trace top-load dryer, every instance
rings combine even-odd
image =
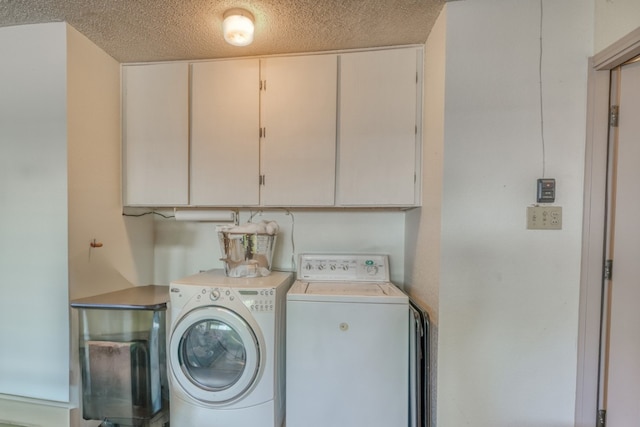
[[[169,369],[170,425],[178,427],[281,427],[284,417],[284,363],[285,349],[284,338],[286,293],[293,281],[292,273],[272,272],[269,276],[252,278],[232,278],[226,276],[224,270],[211,270],[174,281],[170,285],[170,320],[167,356]]]
[[[305,254],[300,256],[297,279],[287,294],[287,366],[286,371],[287,427],[351,427],[356,426],[379,427],[396,427],[409,426],[409,298],[389,280],[389,261],[386,255]]]

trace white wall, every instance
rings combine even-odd
[[[120,200],[120,65],[78,32],[64,23],[0,28],[0,54],[4,60],[0,72],[0,137],[0,272],[0,286],[3,296],[0,300],[0,352],[0,421],[29,425],[79,425],[81,413],[70,414],[70,408],[79,405],[79,378],[76,313],[70,310],[68,300],[152,282],[153,271],[153,220],[123,218]],[[94,239],[102,243],[102,248],[91,249],[89,244]]]
[[[137,221],[122,215],[120,175],[121,140],[120,127],[120,64],[75,29],[68,27],[68,61],[69,99],[68,103],[69,213],[69,236],[70,298],[74,299],[122,289],[133,286],[151,284],[153,279],[153,230],[150,218]],[[92,248],[89,243],[95,240],[103,245],[99,248]]]
[[[438,307],[438,294],[440,267],[440,230],[441,222],[444,127],[444,100],[446,29],[446,7],[438,18],[430,34],[425,47],[423,140],[422,157],[423,172],[422,181],[422,208],[407,211],[406,240],[406,273],[407,291],[417,300],[428,308],[433,321],[437,321]]]
[[[636,0],[595,0],[595,53],[600,51],[640,26],[640,1]]]
[[[404,279],[404,212],[371,210],[361,211],[294,211],[287,213],[283,210],[248,211],[242,210],[240,214],[240,223],[247,222],[253,214],[254,223],[264,219],[277,221],[280,226],[273,263],[273,269],[291,271],[295,271],[298,254],[306,252],[337,252],[384,253],[390,255],[391,272],[392,280],[402,286]],[[223,264],[219,260],[222,256],[214,223],[177,222],[172,219],[156,219],[155,238],[155,275],[154,279],[156,284],[167,284],[172,280],[204,270],[214,268],[223,268]]]
[[[0,238],[0,354],[0,393],[65,402],[69,400],[69,342],[67,249],[66,100],[65,25],[61,23],[43,25],[0,28],[0,94]]]
[[[585,132],[587,58],[592,54],[594,1],[570,0],[560,2],[544,1],[542,74],[546,177],[557,178],[558,190],[556,204],[563,207],[563,229],[559,231],[526,230],[526,207],[535,202],[536,179],[543,174],[539,81],[540,1],[478,0],[447,3],[444,170],[438,364],[438,426],[573,426],[574,419],[583,173]]]
[[[133,286],[153,283],[153,222],[151,218],[131,218],[122,216],[120,175],[120,64],[75,29],[67,25],[68,135],[69,265],[69,296],[71,300],[127,288]],[[78,312],[73,308],[71,335],[71,403],[79,409],[73,414],[72,425],[96,425],[100,422],[81,421],[81,409],[80,368],[78,358]],[[89,245],[94,239],[103,246],[94,249]]]
[[[436,402],[437,398],[437,355],[440,266],[443,156],[444,142],[444,118],[446,46],[446,27],[447,15],[445,6],[430,33],[425,48],[423,142],[423,156],[422,207],[408,211],[406,215],[405,254],[405,289],[418,304],[428,311],[430,319],[430,375],[429,384],[432,426],[437,422]]]

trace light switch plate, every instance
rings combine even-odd
[[[529,206],[527,209],[527,229],[552,230],[558,230],[562,229],[562,207],[558,206]]]

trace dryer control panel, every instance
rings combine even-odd
[[[238,289],[237,292],[245,305],[248,308],[253,312],[270,312],[274,310],[275,306],[275,289]]]
[[[209,305],[213,303],[231,307],[240,300],[251,312],[271,312],[275,310],[276,292],[274,288],[260,288],[242,289],[222,287],[217,287],[213,288],[202,288],[195,296],[196,303],[202,305]],[[174,288],[175,292],[180,292],[179,288]]]
[[[298,280],[315,281],[345,281],[388,282],[390,277],[389,270],[389,261],[387,255],[373,254],[301,254],[298,265]]]

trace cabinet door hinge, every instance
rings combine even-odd
[[[613,261],[609,259],[610,260],[606,260],[604,266],[604,279],[607,280],[611,280],[612,278]]]
[[[606,410],[598,410],[597,414],[596,427],[606,427]]]
[[[609,125],[612,127],[618,127],[619,121],[619,106],[617,105],[612,105],[610,108]]]

